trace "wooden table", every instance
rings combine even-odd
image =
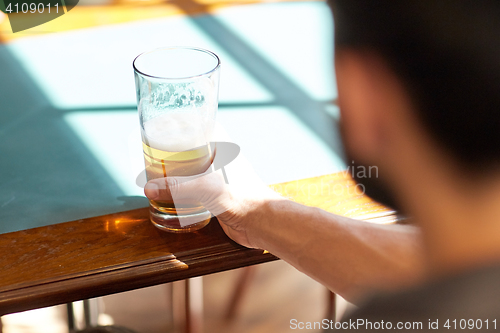
[[[235,243],[226,236],[215,218],[204,228],[194,233],[182,234],[167,233],[156,229],[148,220],[148,207],[124,212],[15,232],[0,235],[1,258],[0,265],[2,272],[0,279],[0,315],[64,303],[111,294],[271,261],[278,259],[267,251],[245,248]],[[337,214],[384,223],[396,221],[394,212],[364,196],[348,174],[341,173],[275,185],[274,189],[290,199],[308,205],[316,206]]]

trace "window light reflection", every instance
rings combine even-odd
[[[119,218],[121,219],[111,220],[107,220],[105,223],[105,231],[108,232],[118,233],[125,234],[129,233],[130,230],[137,226],[137,224],[144,223],[149,223],[149,220],[147,218],[139,219],[135,219]]]

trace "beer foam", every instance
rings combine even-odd
[[[147,121],[143,125],[143,139],[146,144],[153,148],[165,151],[174,152],[185,151],[208,144],[208,136],[209,130],[212,125],[211,121],[206,121],[201,115],[206,111],[201,108],[193,108],[195,107],[177,111],[165,113]]]

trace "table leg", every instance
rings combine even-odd
[[[99,306],[99,300],[96,298],[92,299],[89,299],[83,300],[84,312],[84,316],[85,326],[86,328],[93,327],[98,325],[98,319],[100,311]]]
[[[327,318],[334,321],[335,323],[336,319],[336,297],[335,293],[334,293],[329,290],[327,290],[327,309],[326,318]]]
[[[238,279],[234,290],[231,296],[225,316],[226,320],[230,320],[234,318],[238,312],[240,308],[246,294],[250,286],[250,284],[256,271],[257,266],[248,266],[240,269],[240,275]]]
[[[197,277],[186,280],[186,333],[203,333],[203,282],[202,277]]]
[[[98,297],[93,299],[89,299],[83,300],[83,310],[84,328],[88,328],[98,326],[98,319],[100,311],[99,301]],[[74,303],[66,303],[67,312],[67,316],[68,332],[76,332],[77,328],[76,318],[75,313],[74,307]]]
[[[75,331],[76,327],[75,323],[75,319],[74,312],[73,303],[68,303],[66,304],[67,312],[67,319],[68,331],[71,333]]]
[[[174,300],[173,303],[173,314],[174,326],[178,332],[189,333],[203,333],[203,281],[202,277],[197,277],[175,282],[174,281],[172,291]]]

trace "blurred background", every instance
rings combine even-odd
[[[194,46],[208,49],[218,54],[222,62],[218,114],[217,119],[266,183],[272,184],[332,173],[345,169],[337,127],[338,113],[333,62],[333,22],[326,3],[321,1],[185,0],[159,1],[113,0],[80,0],[78,5],[61,17],[36,27],[13,34],[7,16],[0,13],[0,163],[0,233],[4,233],[147,206],[147,201],[135,180],[143,165],[132,65],[133,59],[142,52],[165,46]],[[236,315],[231,321],[224,317],[241,270],[204,277],[205,332],[288,332],[290,320],[313,321],[325,318],[328,296],[326,289],[281,261],[258,266]],[[171,305],[167,285],[103,297],[104,321],[151,333],[172,331],[169,313]],[[57,307],[2,317],[5,332],[64,332],[64,308]]]

